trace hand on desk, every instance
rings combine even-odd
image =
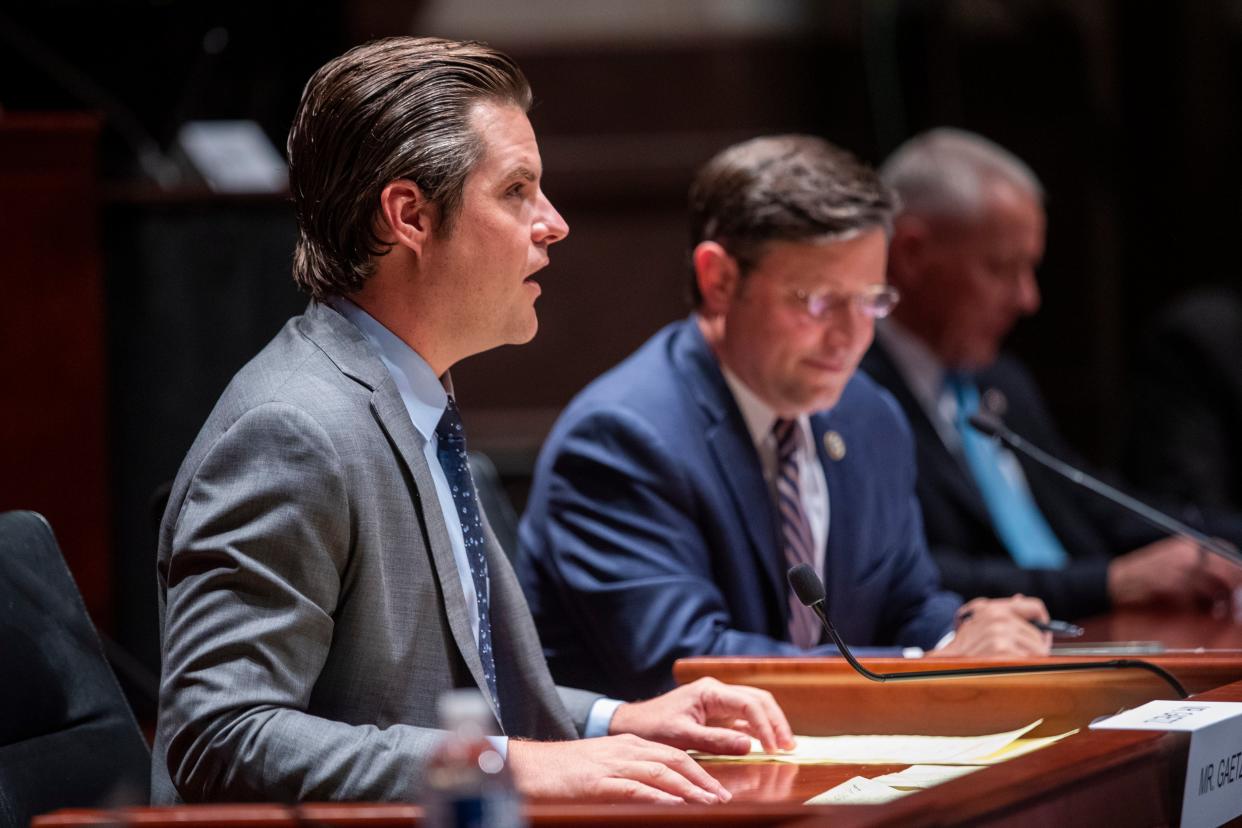
[[[509,764],[515,783],[524,795],[536,798],[715,803],[731,800],[731,794],[683,751],[688,748],[729,755],[750,752],[750,735],[760,740],[766,751],[794,747],[793,736],[785,716],[768,691],[703,678],[648,701],[624,704],[615,712],[610,727],[609,737],[566,742],[509,741]]]
[[[958,612],[958,623],[955,636],[949,644],[930,653],[936,656],[1042,656],[1051,652],[1051,634],[1039,630],[1032,622],[1047,622],[1050,616],[1041,600],[1019,594],[1009,598],[997,599],[977,598],[963,605]]]
[[[720,754],[744,754],[750,751],[750,736],[757,738],[767,752],[794,748],[792,732],[784,714],[768,691],[741,685],[730,685],[711,678],[702,678],[647,701],[625,704],[616,711],[609,731],[613,733],[631,733],[681,748]]]
[[[1108,591],[1114,607],[1126,607],[1158,605],[1209,608],[1229,601],[1234,590],[1242,585],[1242,568],[1200,549],[1194,541],[1186,538],[1175,537],[1161,540],[1117,558],[1109,566],[1107,575]]]
[[[524,796],[539,799],[648,802],[653,803],[689,802],[711,804],[729,801],[731,794],[684,751],[630,735],[620,735],[574,741],[552,742],[509,740],[508,762],[516,787]]]

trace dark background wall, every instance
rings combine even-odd
[[[724,144],[758,134],[792,130],[820,133],[874,162],[917,130],[947,123],[983,132],[1031,162],[1049,190],[1049,246],[1041,276],[1045,309],[1016,330],[1011,346],[1031,363],[1071,441],[1097,463],[1115,462],[1130,411],[1125,401],[1129,357],[1149,317],[1177,294],[1206,281],[1233,281],[1240,212],[1242,3],[1231,1],[865,0],[834,2],[584,3],[575,8],[542,0],[508,4],[421,2],[214,2],[50,0],[0,6],[0,105],[6,110],[91,110],[102,113],[99,203],[71,205],[98,217],[107,374],[107,463],[113,607],[99,621],[150,666],[156,662],[151,496],[169,478],[229,376],[303,303],[287,279],[293,224],[285,198],[213,196],[189,171],[178,184],[157,185],[152,170],[181,169],[172,139],[186,119],[250,118],[281,148],[302,86],[313,69],[348,46],[379,35],[414,32],[483,38],[515,55],[533,82],[538,100],[532,114],[545,161],[547,191],[573,227],[570,240],[554,249],[540,302],[541,332],[533,344],[478,356],[454,371],[475,444],[492,452],[520,500],[523,475],[548,424],[572,393],[684,310],[684,194],[694,168]],[[0,284],[29,275],[0,272]]]

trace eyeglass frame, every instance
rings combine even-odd
[[[830,290],[809,292],[799,288],[793,288],[788,291],[789,297],[795,301],[807,317],[815,321],[824,321],[833,311],[842,307],[848,302],[863,315],[873,320],[885,318],[894,310],[900,300],[900,293],[894,286],[887,284],[877,284],[860,291],[846,293]],[[824,302],[820,309],[816,310],[813,303]],[[884,303],[879,308],[873,304],[878,301]]]

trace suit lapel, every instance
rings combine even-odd
[[[438,496],[423,450],[426,442],[414,427],[408,412],[390,375],[352,323],[330,308],[313,302],[304,316],[303,333],[321,349],[341,371],[372,390],[371,409],[380,426],[384,430],[413,481],[415,506],[422,518],[426,542],[436,575],[453,639],[473,679],[486,698],[492,703],[476,642],[471,630],[469,615]]]
[[[848,628],[850,619],[839,617],[831,611],[833,607],[850,606],[849,590],[855,581],[854,569],[861,556],[869,555],[870,551],[857,549],[858,522],[856,513],[850,503],[851,493],[844,483],[846,475],[840,467],[844,463],[853,462],[850,453],[838,461],[830,460],[824,447],[824,435],[833,425],[832,413],[813,414],[810,421],[815,443],[815,451],[824,473],[827,486],[829,517],[823,572],[828,601],[829,617],[838,628]],[[843,433],[847,447],[850,441],[850,434]]]
[[[765,575],[771,593],[781,598],[778,604],[783,607],[787,588],[783,569],[784,560],[777,543],[771,493],[763,477],[759,458],[741,413],[725,381],[715,357],[698,329],[695,319],[691,317],[682,326],[673,346],[673,361],[706,418],[705,438],[716,465],[719,478],[729,493],[735,512],[744,528],[749,548]]]
[[[443,598],[447,617],[454,640],[472,676],[485,698],[492,702],[475,639],[472,633],[468,612],[448,532],[439,503],[438,494],[423,452],[424,440],[414,427],[391,378],[376,389],[372,397],[372,410],[405,464],[414,482],[418,508],[421,513],[428,546]]]
[[[923,407],[913,394],[883,346],[877,341],[872,347],[864,366],[867,373],[894,395],[915,433],[918,456],[918,472],[920,476],[939,481],[931,488],[947,491],[979,521],[990,524],[991,519],[981,495],[962,458],[949,450],[936,427],[931,421]]]

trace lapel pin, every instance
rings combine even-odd
[[[1008,403],[1006,397],[1003,392],[995,388],[989,388],[984,392],[982,401],[985,409],[992,414],[998,417],[1003,417],[1007,412]]]
[[[840,434],[833,430],[828,430],[823,437],[823,444],[826,451],[830,458],[834,461],[840,461],[846,454],[846,445],[844,440]]]

